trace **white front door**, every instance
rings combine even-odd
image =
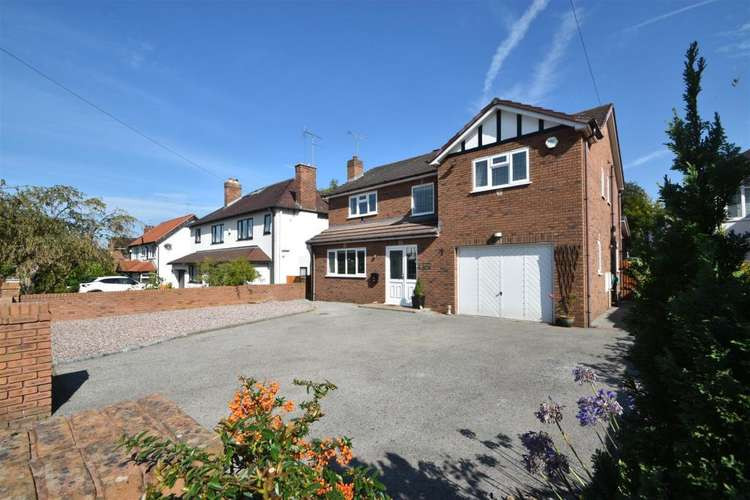
[[[389,304],[405,306],[410,306],[413,292],[416,285],[417,275],[417,245],[403,245],[401,246],[390,246],[386,247],[386,293],[385,302]]]
[[[465,314],[551,322],[553,318],[553,302],[550,296],[552,292],[553,266],[552,249],[551,245],[499,245],[494,246],[461,247],[458,251],[458,313]]]

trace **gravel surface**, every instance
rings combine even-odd
[[[211,330],[309,311],[315,309],[311,302],[304,300],[289,301],[176,310],[79,320],[53,321],[52,326],[53,363],[57,364],[124,351],[199,332]]]

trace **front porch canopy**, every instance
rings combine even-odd
[[[224,262],[239,259],[245,259],[250,262],[261,263],[267,263],[272,260],[264,251],[257,246],[248,246],[235,248],[208,250],[200,251],[192,253],[169,262],[170,265],[179,264],[199,264],[206,261]]]
[[[439,227],[435,218],[417,219],[391,218],[371,222],[333,226],[320,233],[307,242],[311,245],[322,245],[347,242],[359,242],[415,238],[433,238],[439,236]]]

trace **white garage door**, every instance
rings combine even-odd
[[[552,245],[499,245],[493,246],[461,247],[458,251],[458,313],[463,314],[502,317],[516,319],[551,322],[553,318],[552,282],[553,270]]]

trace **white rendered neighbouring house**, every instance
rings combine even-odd
[[[739,187],[735,194],[729,202],[727,208],[727,220],[724,225],[724,229],[731,231],[737,234],[750,234],[750,179],[746,179]],[[741,154],[750,160],[750,149]],[[745,257],[745,261],[750,261],[750,252]]]
[[[328,227],[328,206],[318,192],[316,185],[316,168],[299,163],[295,168],[295,177],[261,188],[242,196],[240,182],[236,179],[228,179],[224,184],[224,206],[189,224],[190,250],[169,261],[174,273],[184,273],[188,278],[184,286],[201,286],[200,265],[204,261],[224,262],[237,259],[247,259],[260,274],[254,284],[287,284],[287,278],[308,275],[311,257],[305,242]]]
[[[169,262],[178,256],[183,255],[191,249],[190,232],[188,225],[197,218],[194,214],[188,214],[161,223],[156,226],[149,228],[140,236],[128,244],[126,259],[118,262],[117,271],[138,281],[146,282],[151,273],[158,273],[162,283],[177,287],[184,286],[186,277],[172,268]]]

